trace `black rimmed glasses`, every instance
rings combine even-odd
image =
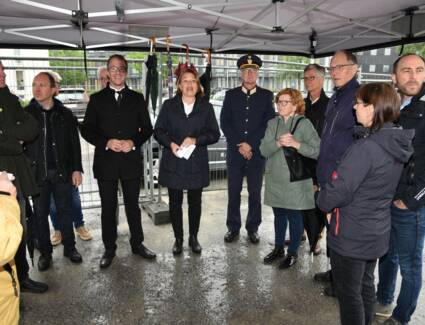
[[[280,106],[284,107],[288,105],[290,103],[292,103],[292,101],[284,100],[279,100],[277,103],[278,106]]]

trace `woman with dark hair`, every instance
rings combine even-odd
[[[203,98],[199,78],[195,70],[188,68],[181,73],[177,81],[177,92],[176,96],[164,102],[156,122],[154,132],[155,139],[163,146],[159,175],[159,183],[163,186],[168,187],[169,201],[169,211],[175,238],[173,249],[173,254],[178,255],[182,253],[183,237],[182,212],[183,190],[187,190],[189,222],[189,245],[194,253],[201,253],[202,248],[197,240],[201,214],[201,203],[202,189],[209,185],[209,171],[207,145],[217,142],[220,136],[219,128],[212,105]]]
[[[330,213],[330,228],[327,235],[327,240],[330,250],[333,280],[339,302],[341,324],[372,324],[375,299],[374,272],[377,259],[386,253],[389,247],[390,225],[391,220],[390,207],[403,167],[413,152],[412,146],[413,130],[405,130],[392,124],[398,119],[400,103],[397,93],[390,85],[382,83],[370,83],[359,88],[356,95],[355,109],[357,120],[362,126],[356,133],[359,138],[347,150],[331,179],[320,192],[317,203],[322,210]]]
[[[296,149],[298,153],[309,158],[317,158],[319,151],[320,140],[316,131],[310,121],[303,116],[305,107],[304,100],[301,93],[297,90],[287,88],[278,93],[275,100],[278,110],[278,116],[269,120],[265,135],[261,141],[260,148],[261,154],[266,158],[264,203],[273,207],[275,232],[275,247],[264,259],[265,264],[271,263],[277,259],[285,256],[284,245],[287,225],[289,220],[289,230],[291,240],[286,257],[280,264],[278,268],[285,269],[296,263],[298,250],[304,228],[302,210],[314,209],[315,205],[312,178],[291,182],[289,169],[283,151],[283,147],[291,147]]]

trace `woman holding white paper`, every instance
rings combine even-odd
[[[202,97],[203,93],[196,70],[188,68],[181,73],[177,81],[177,94],[164,102],[155,124],[154,137],[163,147],[159,175],[159,183],[168,188],[169,200],[169,211],[175,237],[175,242],[173,248],[173,254],[178,255],[182,253],[183,239],[183,215],[182,210],[183,190],[187,190],[189,210],[189,245],[194,253],[201,253],[202,249],[197,238],[200,222],[202,189],[209,185],[209,171],[207,145],[217,142],[220,136],[219,128],[212,105]]]

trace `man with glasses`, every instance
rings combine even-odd
[[[275,116],[273,105],[273,95],[270,91],[257,86],[258,71],[262,64],[261,59],[255,55],[243,55],[237,62],[242,81],[242,85],[226,92],[220,118],[222,129],[227,141],[227,164],[228,190],[227,225],[228,231],[223,238],[227,242],[232,242],[238,237],[241,226],[241,219],[240,206],[242,185],[244,176],[247,177],[248,192],[249,196],[248,203],[248,213],[245,227],[248,233],[249,240],[254,244],[259,242],[258,228],[261,222],[261,193],[264,165],[264,159],[261,155],[259,149],[260,141],[264,136],[268,120]]]
[[[332,58],[328,69],[335,88],[327,106],[325,120],[321,136],[321,143],[316,175],[319,187],[323,187],[331,178],[332,173],[336,170],[338,163],[345,151],[353,142],[355,119],[353,108],[355,100],[355,95],[359,85],[357,78],[358,65],[356,56],[348,51],[342,50],[336,52]],[[326,287],[324,293],[329,296],[336,296],[332,284],[332,274],[330,269],[329,271],[315,274],[314,279],[320,282],[330,282],[330,286]]]
[[[124,56],[115,54],[108,58],[107,65],[110,85],[91,96],[81,130],[84,139],[95,146],[93,167],[94,177],[97,179],[101,201],[101,213],[102,235],[105,251],[100,262],[100,268],[109,267],[115,257],[117,233],[117,224],[116,211],[118,202],[117,198],[118,180],[122,187],[126,214],[130,232],[130,243],[132,252],[147,259],[153,259],[157,255],[143,245],[144,236],[141,221],[141,211],[139,205],[139,197],[142,173],[141,145],[151,136],[153,130],[146,104],[143,95],[129,89],[126,83],[128,64]]]
[[[304,69],[304,77],[303,77],[305,88],[308,93],[305,99],[305,117],[309,119],[320,137],[323,129],[325,118],[325,114],[329,99],[323,89],[326,71],[324,67],[323,67],[315,63],[307,65]],[[317,229],[320,233],[323,229],[324,215],[317,206],[316,209],[308,210],[304,210],[305,218],[311,219],[316,218],[316,220],[320,220],[321,227]],[[313,254],[318,255],[322,251],[319,243],[313,248]],[[315,190],[315,194],[318,194],[318,189],[317,176],[312,177]]]
[[[324,124],[325,118],[325,114],[329,99],[323,89],[324,82],[325,78],[325,68],[319,65],[314,63],[306,66],[304,70],[304,81],[305,89],[308,93],[305,99],[305,116],[311,121],[319,136],[321,136]]]
[[[377,295],[376,315],[390,317],[384,324],[408,324],[416,308],[422,284],[422,263],[425,233],[425,83],[425,62],[423,58],[415,54],[405,54],[397,59],[393,65],[392,79],[401,97],[401,109],[399,124],[405,129],[415,129],[415,137],[413,141],[414,153],[411,159],[405,167],[400,180],[391,210],[391,222],[390,245],[388,253],[379,260],[379,279]],[[395,309],[393,304],[397,275],[399,266],[402,282]]]

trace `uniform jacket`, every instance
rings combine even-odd
[[[401,113],[399,123],[405,129],[415,129],[415,137],[413,141],[414,154],[409,162],[405,167],[395,196],[396,199],[401,199],[409,209],[413,211],[418,209],[425,205],[425,86],[423,85],[419,94],[413,97],[410,104],[401,110]]]
[[[264,159],[261,155],[259,149],[260,142],[264,135],[267,125],[267,121],[275,116],[275,112],[273,106],[273,95],[270,91],[257,86],[254,93],[252,89],[249,97],[241,86],[227,91],[223,103],[220,119],[220,124],[227,141],[227,163],[242,166],[247,162],[239,152],[237,145],[242,142],[247,142],[252,148],[253,157],[249,161],[250,166],[262,167],[264,163]]]
[[[411,142],[414,135],[413,130],[403,130],[388,123],[380,130],[370,135],[365,134],[364,138],[357,140],[348,148],[330,182],[320,191],[317,202],[320,209],[326,212],[333,210],[327,242],[331,249],[340,255],[363,260],[371,260],[379,258],[388,251],[391,223],[390,208],[404,164],[408,161],[413,151]]]
[[[205,187],[209,185],[209,171],[207,145],[209,145],[217,142],[220,136],[220,130],[211,104],[201,97],[197,96],[192,112],[186,117],[181,96],[177,95],[173,98],[165,101],[158,116],[155,126],[154,135],[156,139],[163,147],[162,151],[163,153],[160,164],[159,179],[159,183],[164,186],[174,189],[197,189]],[[172,152],[170,146],[171,142],[181,144],[186,137],[191,137],[196,138],[196,148],[188,160],[176,157]]]
[[[46,147],[45,131],[47,123],[51,124],[53,147],[53,153],[59,177],[64,181],[71,181],[71,176],[74,171],[83,172],[81,158],[81,149],[79,137],[77,120],[70,110],[64,106],[59,100],[54,99],[54,105],[51,109],[52,113],[48,120],[42,107],[34,98],[25,109],[29,113],[39,122],[40,134],[35,140],[26,143],[26,155],[30,158],[32,167],[38,184],[42,184],[47,176]]]
[[[32,173],[29,161],[23,152],[23,147],[20,141],[29,141],[34,139],[39,133],[39,129],[37,121],[29,114],[25,112],[21,106],[17,97],[10,93],[8,87],[0,88],[0,171],[4,170],[15,175],[16,179],[15,184],[19,192],[23,193],[24,196],[30,196],[38,193],[38,188],[33,173]]]
[[[13,259],[15,255],[22,238],[23,229],[20,220],[20,213],[18,204],[16,199],[10,196],[4,195],[0,195],[0,283],[0,325],[17,325],[19,320],[19,285],[17,276],[15,263]]]
[[[297,115],[294,117],[290,117],[286,123],[282,117],[276,117],[269,120],[265,135],[261,141],[260,150],[262,155],[266,158],[264,203],[268,206],[297,210],[313,209],[315,206],[312,179],[308,179],[294,182],[290,182],[290,174],[282,148],[277,147],[276,140],[280,135],[290,132],[290,126],[295,124],[297,120],[302,117]],[[295,131],[294,136],[301,144],[298,152],[302,155],[311,158],[316,159],[319,152],[320,140],[316,131],[311,123],[308,119],[303,118],[299,123]],[[291,119],[295,119],[293,123]]]
[[[146,104],[143,95],[130,89],[126,86],[123,91],[121,104],[119,108],[115,96],[115,92],[109,86],[91,96],[86,112],[81,130],[81,134],[86,141],[95,146],[93,166],[94,178],[103,180],[133,179],[142,177],[142,164],[141,147],[143,143],[147,141],[152,134],[153,130]],[[109,139],[128,140],[134,141],[135,148],[128,153],[116,152],[107,149],[106,145]]]
[[[345,151],[353,142],[354,126],[356,122],[353,108],[355,99],[355,95],[359,85],[355,77],[345,85],[337,89],[329,101],[325,116],[325,122],[321,138],[321,145],[317,167],[317,177],[318,183],[322,186],[328,181]]]
[[[323,89],[322,90],[320,96],[313,104],[308,93],[307,97],[304,99],[305,103],[305,117],[309,119],[313,125],[319,136],[320,137],[322,133],[325,121],[325,115],[329,99]]]

